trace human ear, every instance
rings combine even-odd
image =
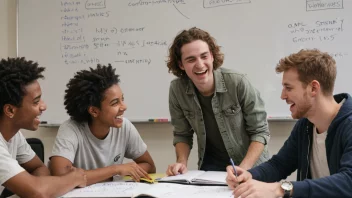
[[[5,104],[3,108],[3,111],[6,117],[7,115],[9,118],[13,118],[17,110],[18,109],[14,106],[10,104]]]
[[[320,84],[317,80],[313,80],[310,84],[311,89],[310,91],[312,95],[312,96],[316,96],[320,91],[321,89]]]
[[[88,109],[88,113],[93,117],[97,117],[99,113],[99,109],[98,108],[93,106],[89,106]]]

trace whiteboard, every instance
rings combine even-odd
[[[120,76],[122,89],[128,106],[125,116],[132,121],[145,121],[158,118],[170,118],[168,107],[168,93],[170,81],[175,78],[166,67],[168,48],[176,35],[182,30],[195,26],[209,32],[217,41],[225,55],[224,67],[234,69],[245,74],[259,91],[265,102],[269,118],[285,118],[290,115],[289,108],[280,98],[281,90],[281,74],[275,74],[275,67],[280,58],[303,48],[317,48],[330,53],[336,58],[338,70],[335,93],[344,92],[352,93],[352,87],[347,79],[352,70],[350,66],[352,54],[351,40],[352,30],[352,1],[334,0],[50,0],[18,0],[18,55],[37,61],[42,66],[46,67],[45,80],[41,81],[43,96],[48,108],[41,118],[49,123],[61,123],[68,118],[63,105],[64,90],[68,81],[79,70],[96,67],[97,63],[106,65],[110,62]]]

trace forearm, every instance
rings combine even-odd
[[[50,176],[50,172],[49,170],[46,166],[42,166],[40,167],[39,167],[32,172],[31,174],[35,176]]]
[[[32,179],[29,180],[27,184],[24,188],[17,188],[13,189],[9,189],[16,194],[21,197],[58,197],[68,192],[73,189],[77,186],[79,185],[79,181],[75,178],[73,174],[72,175],[71,173],[64,176],[44,176],[40,177],[32,176]]]
[[[93,184],[105,181],[109,181],[113,178],[112,177],[118,174],[118,166],[120,165],[112,165],[107,167],[90,170],[86,170],[85,172],[87,176],[87,186]]]
[[[175,146],[177,161],[179,163],[181,163],[187,166],[187,163],[190,152],[190,146],[188,144],[181,142],[180,142],[175,145]]]
[[[50,176],[42,177],[38,177],[38,178],[40,181],[40,186],[44,186],[45,190],[49,196],[47,197],[57,197],[62,195],[68,192],[73,189],[79,185],[79,181],[75,181],[77,180],[73,178],[72,174],[68,173],[70,174],[68,174],[64,176],[54,177]]]
[[[247,152],[245,158],[244,158],[239,166],[244,169],[247,170],[253,167],[253,166],[259,158],[261,155],[264,149],[264,145],[262,143],[254,141],[253,140],[250,144]]]
[[[93,184],[104,181],[110,181],[113,176],[117,174],[118,174],[117,171],[116,165],[112,165],[104,168],[100,168],[92,170],[85,170],[86,175],[87,179],[87,186]],[[52,174],[55,176],[60,176],[64,175],[68,173],[70,169],[66,168],[54,168],[56,169],[52,169]]]

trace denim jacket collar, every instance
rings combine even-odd
[[[218,70],[214,70],[213,75],[214,75],[215,87],[215,92],[221,92],[219,93],[226,92],[227,92],[226,84],[222,74],[219,68]],[[191,79],[187,77],[187,81],[186,94],[194,95],[194,89],[195,87]]]

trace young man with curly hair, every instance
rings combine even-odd
[[[119,77],[110,64],[107,66],[98,65],[96,69],[82,70],[77,72],[67,85],[64,104],[68,114],[71,118],[63,123],[60,127],[55,141],[52,153],[50,168],[54,175],[61,175],[66,174],[66,166],[73,166],[86,170],[88,185],[103,181],[110,180],[113,176],[118,175],[123,176],[127,175],[131,176],[133,180],[138,181],[143,177],[149,178],[148,173],[155,173],[155,166],[145,144],[133,124],[122,116],[127,108],[124,99],[123,93],[119,85]],[[134,159],[134,162],[123,164],[124,157]]]
[[[46,105],[41,98],[42,94],[41,89],[37,79],[43,78],[42,72],[46,69],[32,61],[28,61],[24,58],[10,58],[0,60],[0,157],[0,195],[5,187],[20,197],[56,197],[61,195],[78,186],[85,186],[86,182],[86,177],[84,171],[80,169],[70,168],[66,168],[67,174],[62,177],[51,177],[49,170],[33,151],[20,131],[20,129],[33,130],[37,130],[40,122],[39,118],[42,112],[46,110]],[[4,197],[3,193],[0,197]]]
[[[276,68],[276,72],[283,73],[281,98],[288,104],[293,118],[299,119],[280,151],[267,162],[247,171],[237,167],[238,178],[236,178],[232,167],[227,168],[228,172],[227,181],[229,187],[234,189],[235,197],[308,197],[337,197],[351,197],[352,179],[352,97],[346,93],[333,95],[334,86],[336,77],[336,64],[334,59],[327,53],[315,50],[302,50],[281,59]],[[297,181],[292,182],[286,181],[281,181],[291,174],[297,169]]]
[[[177,161],[169,166],[166,172],[169,176],[187,172],[187,163],[193,140],[193,134],[196,133],[198,142],[198,169],[210,171],[225,171],[231,157],[241,168],[248,169],[267,160],[269,156],[267,146],[270,136],[267,121],[267,115],[264,108],[264,104],[258,92],[244,75],[229,69],[221,68],[225,56],[220,52],[220,48],[212,37],[205,31],[194,27],[178,34],[169,50],[167,65],[169,69],[177,78],[171,82],[169,93],[169,108],[171,116],[171,122],[174,127],[174,138],[173,143],[176,149]]]

